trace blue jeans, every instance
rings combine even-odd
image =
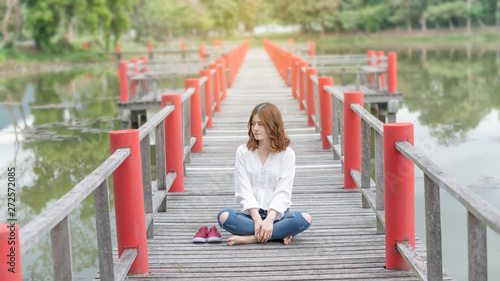
[[[218,213],[217,219],[221,228],[235,235],[239,235],[243,236],[248,235],[254,235],[254,222],[250,215],[231,209],[225,209]],[[282,219],[273,221],[273,232],[270,240],[281,239],[290,236],[294,236],[306,230],[310,227],[311,223],[306,220],[302,215],[303,212],[289,212],[287,208]],[[220,222],[220,217],[223,212],[228,212],[229,214],[224,224]],[[259,208],[259,213],[263,221],[267,216],[267,211]]]

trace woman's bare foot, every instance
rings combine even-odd
[[[283,243],[283,244],[288,245],[291,243],[292,237],[293,236],[289,236],[287,237],[286,237],[282,239]]]
[[[256,239],[255,235],[244,236],[234,235],[227,239],[227,245],[229,246],[241,244],[246,244],[257,243],[257,239]]]

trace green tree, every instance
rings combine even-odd
[[[468,17],[467,6],[466,2],[457,0],[445,2],[435,5],[428,7],[427,12],[429,16],[429,20],[437,23],[435,24],[439,27],[440,23],[447,21],[450,29],[451,30],[455,29],[454,28],[453,18],[460,19],[464,19]]]
[[[0,2],[1,3],[0,7],[5,6],[5,10],[4,15],[2,22],[2,30],[3,42],[4,46],[12,46],[17,38],[20,30],[21,22],[21,6],[18,0],[5,0]],[[9,31],[13,31],[13,35],[9,37]]]
[[[112,14],[107,5],[105,0],[68,0],[68,4],[65,9],[68,16],[66,19],[66,24],[68,27],[68,33],[71,33],[75,20],[78,24],[78,29],[81,33],[85,32],[95,37],[99,29],[108,29],[111,23]]]
[[[272,15],[281,22],[285,24],[300,24],[303,31],[310,31],[314,27],[319,27],[322,34],[326,30],[336,30],[339,25],[338,17],[340,12],[340,1],[326,0],[309,1],[291,0],[293,1],[285,0],[272,1]]]
[[[61,18],[61,11],[64,6],[64,2],[57,0],[23,0],[26,6],[27,12],[27,20],[26,25],[32,36],[35,42],[36,47],[41,50],[50,48],[51,44],[51,39],[56,35]]]
[[[426,20],[423,14],[427,5],[427,1],[425,0],[412,1],[396,0],[389,0],[388,5],[390,12],[391,10],[388,20],[396,24],[405,23],[408,32],[412,32],[412,27],[415,22],[419,21],[422,26],[422,29],[425,29],[425,22]]]
[[[132,7],[138,0],[106,0],[107,6],[111,14],[111,20],[109,26],[103,27],[104,33],[105,50],[109,52],[111,40],[113,40],[113,45],[115,45],[120,39],[123,34],[124,33],[129,30],[131,26],[129,16],[132,12]]]

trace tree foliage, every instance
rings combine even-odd
[[[270,23],[299,24],[304,32],[354,31],[359,30],[373,32],[388,28],[405,27],[410,32],[415,28],[437,28],[446,24],[451,28],[476,24],[480,26],[491,25],[500,25],[500,0],[494,0],[316,0],[312,1],[294,0],[110,0],[0,0],[0,12],[3,16],[2,40],[6,45],[9,32],[16,37],[21,26],[39,49],[51,50],[55,41],[59,41],[74,30],[78,31],[79,35],[90,35],[94,40],[101,39],[107,50],[132,28],[137,32],[136,40],[140,41],[144,36],[161,40],[174,37],[199,36],[205,37],[209,34],[220,36],[230,35],[243,24],[248,32],[256,25]],[[12,19],[13,8],[11,3],[22,3],[17,6],[15,20]]]

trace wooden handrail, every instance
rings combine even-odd
[[[56,202],[56,203],[49,207],[23,227],[20,229],[20,241],[22,252],[26,252],[29,248],[65,218],[108,177],[112,174],[112,173],[130,154],[130,149],[126,148],[118,149],[118,150],[109,157],[96,169]]]
[[[464,206],[469,211],[498,234],[500,234],[500,211],[478,195],[449,175],[442,169],[438,166],[428,157],[424,153],[407,142],[403,141],[396,144],[396,149],[399,151],[409,159],[427,175],[435,183],[445,190]]]

